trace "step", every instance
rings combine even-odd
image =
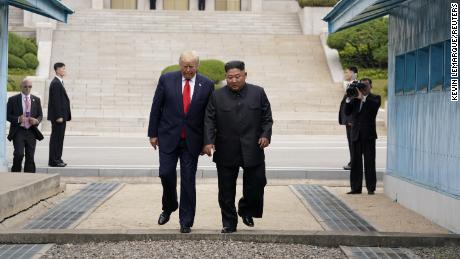
[[[40,201],[55,195],[63,190],[60,187],[60,176],[56,174],[40,174],[18,173],[11,173],[1,172],[0,175],[1,179],[0,184],[0,222],[6,218],[16,214],[34,205]]]

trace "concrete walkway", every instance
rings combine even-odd
[[[289,186],[293,184],[320,184],[346,204],[350,208],[372,225],[380,232],[393,232],[447,234],[449,231],[433,223],[421,216],[388,199],[382,192],[382,187],[378,187],[376,195],[371,196],[366,194],[349,196],[345,194],[348,190],[347,182],[339,181],[314,181],[292,180],[275,180],[271,179],[265,190],[264,218],[255,220],[255,228],[250,228],[239,222],[238,230],[245,230],[256,233],[260,231],[321,231],[325,229],[311,211],[302,203]],[[156,223],[161,210],[161,200],[162,188],[158,178],[149,178],[149,182],[135,183],[136,178],[133,182],[124,184],[119,191],[109,198],[76,226],[76,229],[123,230],[134,229],[168,230],[179,231],[178,212],[172,214],[170,222],[162,227]],[[202,179],[197,181],[197,210],[193,230],[202,230],[217,231],[222,227],[220,213],[217,198],[217,179]],[[82,183],[76,183],[74,178],[63,178],[63,182],[67,182],[66,192],[62,195],[68,197],[85,187],[85,179],[92,183],[94,179],[77,178]],[[24,224],[43,212],[43,208],[23,219]],[[237,190],[237,201],[241,195],[241,181]],[[99,182],[108,180],[99,178]],[[18,228],[18,224],[11,228]]]

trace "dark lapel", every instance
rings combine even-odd
[[[183,105],[182,88],[182,75],[180,71],[176,74],[174,84],[175,90],[177,97],[179,111],[182,116],[185,116],[184,111]]]
[[[36,100],[35,96],[31,95],[30,94],[31,104],[31,109],[30,107],[31,111],[30,109],[31,116],[33,113],[35,116],[36,112],[35,114],[36,108]]]
[[[190,108],[192,107],[194,103],[196,103],[197,98],[200,94],[202,89],[201,82],[201,78],[197,73],[195,80],[194,91],[192,97],[191,103],[191,107]]]
[[[17,106],[18,111],[22,114],[24,114],[22,103],[22,95],[23,94],[19,93],[16,98]]]

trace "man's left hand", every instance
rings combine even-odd
[[[31,118],[33,117],[29,118],[29,121],[31,125],[38,125],[39,123],[39,121],[35,118]]]
[[[260,148],[264,149],[265,147],[269,146],[270,142],[268,139],[269,138],[261,137],[258,141],[258,143],[260,147]]]

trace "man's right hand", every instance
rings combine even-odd
[[[22,116],[19,116],[18,121],[19,124],[22,124],[24,120],[24,115],[20,115]]]
[[[209,156],[209,157],[212,156],[212,152],[214,149],[214,145],[212,144],[207,144],[209,145],[205,145],[203,148],[202,154],[203,153]]]
[[[59,118],[55,121],[58,123],[63,123],[63,121],[64,121],[62,117],[60,118]]]
[[[156,150],[158,145],[158,138],[156,137],[152,138],[150,138],[150,143],[152,147]]]

